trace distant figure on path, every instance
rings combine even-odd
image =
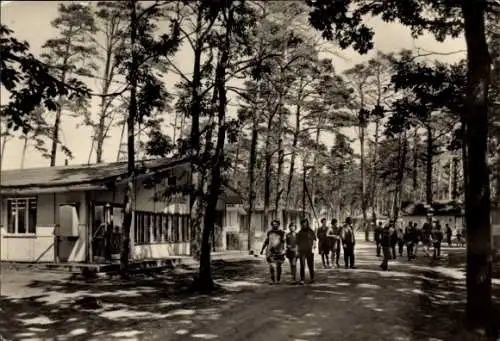
[[[430,217],[429,220],[425,222],[422,228],[422,241],[424,252],[426,256],[430,256],[429,251],[432,241],[431,242],[432,236],[432,227],[431,223],[432,221]]]
[[[452,245],[452,235],[453,233],[451,227],[450,228],[449,224],[445,224],[446,242],[447,240],[448,247],[451,247]]]
[[[298,255],[297,239],[296,226],[293,222],[289,226],[290,232],[286,236],[286,256],[289,261],[292,280],[295,284],[296,280],[296,271]]]
[[[434,227],[432,235],[433,245],[434,249],[433,252],[433,259],[436,260],[440,257],[441,253],[441,245],[443,238],[443,233],[441,230],[441,226],[439,222],[440,221],[436,221]]]
[[[384,228],[382,233],[381,242],[383,254],[383,260],[380,266],[382,270],[387,271],[388,269],[388,263],[391,258],[392,258],[391,251],[391,233],[390,228],[388,223]]]
[[[270,284],[280,283],[282,270],[282,264],[285,258],[284,245],[285,247],[285,232],[280,229],[280,222],[277,220],[273,220],[271,224],[271,230],[267,232],[267,237],[260,253],[262,255],[265,249],[266,251],[266,258],[269,265],[271,280]]]
[[[327,232],[328,232],[327,220],[323,217],[321,220],[321,225],[317,231],[318,246],[319,254],[321,255],[322,265],[323,263],[323,268],[328,268],[330,267],[328,254],[329,255],[330,248],[328,244]]]
[[[405,235],[405,239],[407,248],[407,252],[408,260],[416,259],[415,258],[415,249],[418,243],[418,232],[416,229],[416,224],[410,221],[408,226],[406,228]]]
[[[297,242],[299,258],[300,268],[300,278],[301,276],[300,285],[304,284],[305,274],[305,270],[306,262],[309,271],[311,283],[314,282],[314,255],[313,250],[315,246],[316,239],[316,235],[310,227],[309,221],[306,219],[301,220],[301,229],[297,235]]]
[[[355,244],[355,233],[352,224],[352,219],[348,216],[345,221],[345,225],[342,232],[342,241],[344,254],[344,258],[345,268],[349,268],[354,269],[355,267],[355,256],[354,252]]]
[[[418,227],[418,223],[415,222],[413,225],[415,235],[414,236],[414,246],[413,255],[413,259],[416,259],[418,253],[419,245],[420,242],[422,237],[422,234]]]
[[[402,227],[398,227],[397,230],[397,236],[398,252],[400,257],[404,256],[403,255],[404,246],[405,242],[404,236],[404,232]]]
[[[329,228],[327,233],[327,237],[329,241],[330,249],[332,253],[332,265],[335,264],[337,268],[341,265],[339,265],[340,251],[340,246],[341,230],[339,226],[337,224],[337,219],[332,219],[330,228]]]
[[[382,239],[383,227],[382,222],[378,222],[380,223],[375,227],[374,232],[374,239],[376,243],[376,253],[377,257],[380,257],[381,255],[381,243]]]
[[[398,241],[398,237],[396,227],[394,221],[390,221],[389,225],[390,235],[390,239],[391,253],[392,259],[396,259],[396,246]]]

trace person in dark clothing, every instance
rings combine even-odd
[[[280,283],[281,277],[282,268],[282,264],[285,258],[284,245],[285,247],[285,232],[280,229],[280,222],[277,220],[273,220],[271,224],[272,227],[270,231],[268,231],[266,239],[260,253],[262,255],[265,249],[266,251],[266,258],[269,265],[271,280],[270,284]]]
[[[374,239],[376,243],[376,251],[377,257],[380,257],[381,255],[381,242],[383,229],[382,222],[379,222],[378,226],[375,227],[374,234]]]
[[[435,224],[432,235],[433,244],[434,248],[433,255],[433,259],[436,260],[440,257],[441,251],[441,245],[443,238],[443,232],[442,232],[440,224],[438,220]]]
[[[402,227],[398,227],[397,230],[397,238],[398,252],[400,257],[404,256],[403,255],[404,246],[405,242],[404,236],[404,232]]]
[[[306,263],[310,273],[311,284],[314,280],[314,255],[313,250],[315,246],[316,239],[316,235],[310,227],[309,221],[306,219],[301,220],[301,229],[297,235],[297,243],[299,259],[300,267],[300,275],[301,279],[300,284],[304,284],[305,273],[305,269]]]
[[[429,219],[423,226],[421,236],[422,234],[422,242],[424,250],[425,255],[429,257],[429,250],[431,245],[432,233],[432,228],[431,221],[433,221]]]
[[[380,266],[382,270],[387,271],[388,269],[388,263],[391,258],[392,258],[391,251],[391,234],[390,225],[386,225],[383,230],[381,236],[381,243],[383,255],[383,260]]]
[[[344,255],[345,269],[349,268],[354,269],[355,267],[355,256],[354,252],[355,244],[355,234],[354,229],[352,225],[352,219],[348,216],[345,221],[345,225],[342,232],[342,240]]]
[[[396,259],[396,246],[398,242],[398,236],[396,228],[394,221],[391,221],[389,225],[390,235],[390,239],[391,253],[392,259]]]
[[[337,268],[338,266],[339,268],[340,248],[341,229],[337,224],[337,219],[332,219],[330,228],[329,229],[327,233],[327,238],[329,239],[330,249],[332,253],[332,265],[335,264]]]
[[[296,271],[298,255],[297,244],[297,239],[296,226],[293,222],[289,226],[289,232],[286,236],[286,256],[289,261],[292,280],[294,282],[296,282]]]
[[[450,224],[445,224],[446,242],[447,240],[448,247],[451,247],[452,245],[452,234],[453,234],[452,230],[449,225]]]
[[[329,254],[330,248],[328,244],[327,232],[328,232],[327,220],[325,218],[321,218],[321,225],[317,231],[318,247],[319,253],[321,256],[322,263],[324,268],[328,268],[330,267],[329,260]]]
[[[408,260],[411,260],[415,258],[414,250],[416,245],[418,242],[417,233],[415,225],[410,221],[408,226],[406,227],[405,234],[405,240],[407,248],[407,252]]]

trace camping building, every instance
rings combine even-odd
[[[120,248],[123,201],[126,184],[127,164],[123,162],[104,164],[52,167],[2,171],[0,194],[0,261],[53,262],[101,262],[105,259],[116,258]],[[190,163],[183,159],[163,159],[139,162],[137,167],[139,171],[134,180],[134,195],[133,220],[131,230],[131,259],[148,259],[190,254],[190,233],[188,207],[188,196],[179,194],[160,200],[154,199],[167,186],[176,186],[188,183],[191,179]],[[225,187],[223,198],[229,202],[240,203],[239,195]],[[225,201],[218,203],[218,225],[224,226]],[[149,181],[155,174],[162,180],[153,185]],[[105,247],[106,241],[111,242],[111,247]],[[227,244],[224,237],[221,248]]]
[[[429,213],[432,214],[433,219],[438,220],[444,229],[446,223],[451,227],[453,231],[464,228],[464,212],[461,203],[453,201],[435,201],[430,206],[423,203],[403,202],[401,218],[400,219],[404,227],[410,221],[417,223],[420,228],[427,219]]]

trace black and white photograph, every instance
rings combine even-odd
[[[500,341],[500,0],[221,0],[1,1],[0,6],[0,341],[58,340],[95,341]]]

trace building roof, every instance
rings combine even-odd
[[[424,203],[418,202],[403,202],[402,206],[402,210],[404,215],[411,216],[426,216],[429,211],[429,208],[432,208],[432,212],[434,216],[447,216],[452,215],[457,216],[461,216],[464,214],[463,209],[463,204],[457,201],[453,201],[439,201],[433,202],[430,206]]]
[[[49,187],[67,186],[86,184],[100,183],[108,181],[114,181],[118,178],[127,175],[127,162],[117,162],[113,163],[106,163],[87,165],[73,165],[53,167],[33,168],[9,170],[0,171],[0,188],[6,188]],[[138,162],[136,167],[139,169],[155,170],[162,169],[167,169],[186,162],[186,159],[157,159]]]
[[[121,178],[127,175],[127,162],[116,162],[114,163],[106,163],[87,165],[76,165],[8,170],[0,172],[0,188],[8,191],[25,190],[32,192],[54,191],[56,188],[60,191],[75,189],[77,185],[79,190],[94,190],[99,188],[92,185],[99,185],[116,182]],[[153,173],[159,170],[166,170],[188,162],[188,158],[168,159],[161,159],[149,160],[137,162],[136,170],[138,174],[144,174]],[[223,191],[219,197],[227,204],[242,204],[242,197],[237,190],[230,186],[223,184]]]

